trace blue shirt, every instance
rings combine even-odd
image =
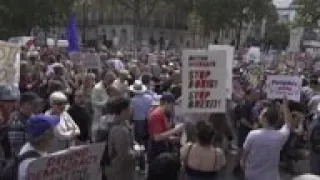
[[[157,93],[156,93],[152,90],[148,90],[144,93],[146,94],[150,96],[152,96],[150,97],[154,100],[157,100],[157,95],[158,97]]]
[[[149,111],[151,107],[153,100],[153,99],[149,94],[143,93],[145,94],[138,94],[134,96],[131,100],[131,104],[133,115],[133,120],[146,120],[147,114]]]

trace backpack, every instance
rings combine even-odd
[[[0,180],[18,180],[18,176],[19,168],[20,163],[27,159],[40,157],[40,154],[37,152],[33,150],[30,150],[14,158],[8,162],[3,164],[2,168],[0,170]]]
[[[311,131],[310,138],[311,149],[316,153],[320,153],[320,122],[316,122],[318,123],[313,127]],[[315,121],[319,121],[318,119]]]
[[[105,148],[103,153],[102,156],[101,163],[100,161],[101,166],[109,166],[111,163],[111,158],[109,157],[108,146],[108,141],[111,130],[117,123],[115,122],[111,116],[107,115],[102,117],[101,116],[99,128],[96,133],[95,142],[99,143],[100,142],[104,142],[105,144]]]

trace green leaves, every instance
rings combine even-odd
[[[319,26],[318,22],[320,21],[320,1],[318,0],[294,0],[293,5],[297,12],[295,24],[299,26],[312,27],[310,28]]]
[[[58,18],[62,17],[67,14],[70,8],[74,2],[74,0],[29,0],[25,1],[17,0],[4,0],[3,4],[0,5],[0,17],[1,27],[0,31],[5,33],[1,34],[2,38],[7,38],[11,36],[28,35],[31,29],[37,26],[39,26],[45,29],[54,24]]]
[[[202,26],[203,26],[206,33],[212,30],[216,31],[230,27],[237,27],[239,22],[244,22],[246,23],[254,20],[258,21],[262,19],[268,15],[269,10],[272,6],[272,0],[195,0],[194,3],[194,10],[200,18]]]
[[[267,25],[266,33],[265,42],[270,45],[274,45],[276,48],[283,49],[288,46],[290,37],[290,29],[288,24],[280,23],[275,23],[269,22],[271,23]]]

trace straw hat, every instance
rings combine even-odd
[[[145,85],[144,86],[141,80],[135,80],[134,84],[129,87],[129,90],[134,93],[137,94],[142,94],[146,92],[147,88]]]

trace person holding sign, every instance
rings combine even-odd
[[[148,160],[151,162],[159,155],[163,153],[168,152],[170,151],[169,144],[170,140],[175,140],[174,136],[182,132],[184,126],[183,125],[179,125],[172,129],[170,129],[170,124],[166,114],[170,113],[173,109],[174,108],[173,106],[175,102],[175,100],[174,96],[170,93],[164,93],[161,98],[160,101],[160,105],[150,110],[148,117],[147,116],[148,122],[148,130],[150,138],[149,142],[148,153]]]
[[[241,164],[245,171],[246,180],[272,180],[279,180],[280,178],[279,170],[280,152],[284,145],[288,139],[293,125],[290,111],[289,110],[286,96],[282,105],[283,115],[285,123],[280,130],[276,130],[275,127],[278,121],[279,115],[277,106],[273,105],[264,108],[261,112],[259,118],[260,123],[263,127],[260,129],[254,130],[249,133],[244,143],[243,148],[243,154]]]

